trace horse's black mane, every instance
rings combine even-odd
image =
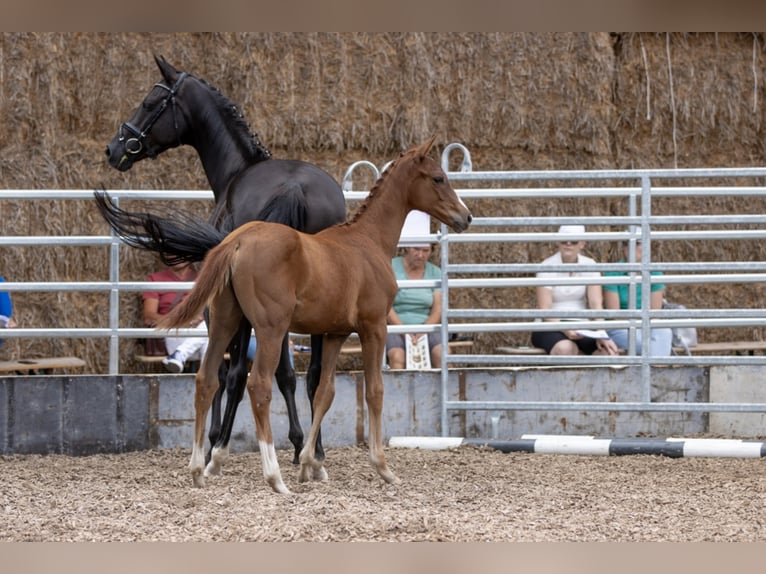
[[[260,140],[257,132],[252,131],[239,107],[235,104],[217,88],[205,80],[194,76],[198,80],[209,89],[214,98],[216,105],[222,112],[222,116],[228,127],[232,128],[235,132],[240,134],[242,144],[256,162],[271,158],[271,153],[268,149]]]

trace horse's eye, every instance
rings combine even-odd
[[[442,184],[444,182],[444,178],[441,176],[437,176],[433,178],[434,183],[438,184]]]

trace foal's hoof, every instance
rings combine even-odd
[[[391,484],[400,484],[402,480],[398,478],[394,473],[387,469],[378,472],[386,483]]]
[[[206,485],[206,480],[204,476],[201,472],[197,471],[197,472],[192,473],[193,485],[198,488],[204,488]]]

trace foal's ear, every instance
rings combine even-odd
[[[430,151],[434,143],[435,139],[435,133],[431,138],[419,146],[418,150],[417,150],[419,154],[423,156],[427,155]]]
[[[164,79],[170,84],[173,84],[179,73],[171,64],[167,62],[163,56],[154,54],[154,58],[157,65]]]

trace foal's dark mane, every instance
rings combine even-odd
[[[220,111],[225,124],[215,128],[215,131],[222,132],[227,131],[238,135],[237,143],[247,156],[251,156],[253,164],[271,158],[271,153],[260,140],[257,132],[252,131],[239,107],[234,103],[217,88],[202,78],[192,76],[210,91],[217,107]]]

